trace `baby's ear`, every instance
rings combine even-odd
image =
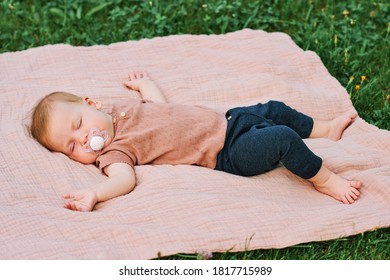
[[[100,108],[101,110],[102,105],[100,101],[96,101],[88,97],[83,97],[82,99],[84,103],[90,106],[94,107],[99,110]]]

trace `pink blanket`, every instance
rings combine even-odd
[[[361,198],[354,205],[345,205],[314,190],[310,184],[289,173],[283,167],[260,176],[245,178],[195,166],[141,166],[136,168],[138,185],[132,193],[98,204],[95,211],[88,213],[75,212],[62,208],[63,202],[60,194],[79,188],[92,187],[104,178],[95,166],[86,166],[69,160],[63,155],[48,152],[28,136],[25,128],[31,108],[42,97],[52,91],[63,90],[99,99],[106,104],[113,100],[135,93],[124,88],[120,82],[131,70],[145,70],[156,81],[170,102],[210,106],[223,111],[230,107],[264,102],[270,99],[280,100],[316,118],[329,119],[354,108],[345,89],[331,76],[315,53],[301,50],[286,34],[245,30],[225,35],[199,36],[184,35],[118,43],[107,46],[75,47],[64,45],[46,46],[15,53],[0,54],[0,80],[1,120],[0,231],[0,259],[145,259],[180,253],[239,251],[261,248],[280,248],[304,242],[327,240],[355,234],[377,228],[390,226],[390,133],[368,124],[359,118],[347,129],[342,139],[338,142],[322,139],[306,140],[307,144],[317,153],[332,170],[348,178],[364,181]]]

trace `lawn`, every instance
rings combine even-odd
[[[347,90],[360,116],[370,123],[384,129],[390,129],[390,2],[385,0],[371,1],[342,1],[322,0],[288,1],[247,1],[229,0],[125,1],[120,0],[104,1],[78,1],[74,0],[52,1],[17,1],[1,0],[0,5],[0,53],[17,51],[48,44],[63,43],[86,46],[176,34],[221,34],[247,28],[284,32],[290,35],[302,49],[316,51],[329,71]],[[331,241],[302,244],[283,249],[259,250],[237,253],[214,254],[212,259],[390,259],[390,227]],[[176,255],[171,258],[187,259],[201,258],[201,255]]]

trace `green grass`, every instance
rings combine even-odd
[[[233,253],[228,252],[222,253],[212,253],[212,260],[251,260],[255,259],[278,260],[386,260],[390,259],[390,252],[389,248],[390,240],[390,228],[379,230],[368,232],[353,236],[334,240],[301,244],[282,249],[278,249],[256,250]],[[209,259],[204,252],[203,254],[184,255],[180,254],[163,259]]]
[[[369,1],[343,1],[321,0],[291,1],[282,0],[254,1],[223,0],[131,1],[114,0],[108,1],[78,1],[74,0],[52,1],[19,1],[1,0],[0,5],[0,52],[17,51],[48,44],[67,43],[74,45],[83,45],[108,44],[120,41],[135,40],[173,34],[221,34],[247,28],[286,32],[302,49],[316,51],[331,74],[336,77],[347,90],[360,116],[370,123],[384,129],[390,129],[390,33],[390,4],[387,0]],[[283,249],[259,250],[237,253],[214,254],[213,259],[390,259],[390,228],[386,228],[332,241],[308,243]],[[202,257],[198,255],[176,255],[171,258],[189,259]],[[367,78],[362,82],[362,75]]]

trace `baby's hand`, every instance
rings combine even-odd
[[[66,201],[64,205],[64,208],[77,211],[92,211],[94,207],[98,200],[95,192],[94,191],[85,189],[87,190],[82,190],[71,193],[65,194],[63,196],[64,199],[71,199],[71,201]]]
[[[138,91],[140,94],[142,99],[151,101],[153,102],[166,103],[167,101],[164,95],[160,90],[156,84],[151,80],[145,72],[134,72],[129,74],[129,79],[122,82],[127,87],[132,90]]]
[[[140,91],[142,86],[143,85],[151,83],[153,83],[150,79],[146,72],[134,72],[128,74],[129,79],[128,80],[124,80],[123,83],[125,86],[133,90]]]

